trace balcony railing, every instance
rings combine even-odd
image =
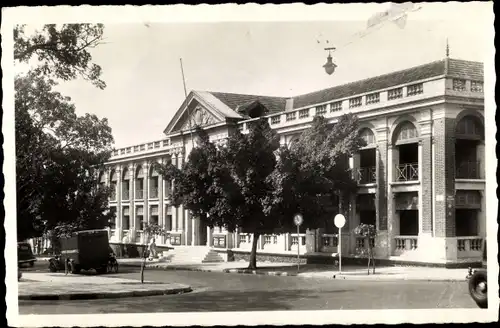
[[[149,197],[150,198],[158,198],[158,188],[150,188]]]
[[[396,236],[395,239],[395,247],[396,253],[401,253],[405,251],[409,251],[416,250],[418,247],[418,237],[416,236]]]
[[[143,190],[139,189],[137,190],[136,190],[135,194],[135,198],[138,199],[143,199]]]
[[[376,167],[374,166],[372,167],[362,167],[357,169],[357,180],[358,184],[364,184],[375,183],[376,181]]]
[[[413,181],[418,180],[419,176],[418,175],[418,163],[405,163],[407,164],[402,164],[396,165],[396,181]]]
[[[465,162],[457,163],[456,166],[456,178],[459,179],[480,179],[480,162],[478,161],[474,162],[470,161],[472,162]]]

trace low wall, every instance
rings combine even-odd
[[[110,242],[110,245],[114,252],[117,258],[137,258],[141,257],[146,247],[146,250],[148,246],[137,244],[130,244],[114,243]],[[158,246],[157,244],[156,249],[158,253],[170,250],[174,247],[162,246]]]

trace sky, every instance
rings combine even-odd
[[[64,82],[57,88],[64,94],[71,97],[79,114],[90,113],[107,118],[112,129],[116,148],[162,139],[164,129],[185,98],[179,59],[183,61],[187,91],[196,90],[279,96],[293,96],[445,58],[446,38],[450,47],[450,57],[478,61],[483,61],[487,53],[485,49],[492,41],[484,29],[491,27],[486,17],[491,11],[490,7],[479,7],[473,3],[422,4],[419,10],[409,13],[405,27],[401,28],[390,22],[372,30],[362,38],[352,36],[366,28],[368,18],[375,13],[388,8],[388,4],[376,4],[372,3],[348,7],[351,11],[347,20],[341,9],[337,12],[333,6],[330,20],[287,21],[279,20],[263,22],[166,22],[152,21],[146,24],[147,19],[134,22],[105,22],[105,43],[92,50],[93,61],[103,68],[102,78],[107,84],[106,90],[100,90],[83,80]],[[332,55],[338,66],[334,75],[327,75],[322,66],[326,61],[327,52],[322,49],[329,44],[338,48]]]

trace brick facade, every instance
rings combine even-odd
[[[439,118],[434,121],[434,136],[435,162],[432,168],[435,170],[434,175],[434,179],[435,193],[434,197],[435,203],[435,237],[455,237],[455,141],[454,135],[455,133],[455,119],[449,118]]]
[[[422,222],[421,233],[432,233],[432,197],[433,199],[432,190],[432,171],[433,167],[432,162],[432,142],[430,133],[422,136],[420,142],[422,149],[420,163],[418,164],[422,166],[422,175],[419,179],[421,184],[421,192],[419,196],[422,198],[420,211],[422,211]]]
[[[376,205],[376,214],[378,225],[376,230],[382,231],[386,231],[388,228],[387,219],[388,221],[387,204],[387,185],[388,187],[387,178],[387,141],[383,141],[379,142],[377,154],[378,154],[377,163],[377,182]]]

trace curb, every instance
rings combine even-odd
[[[73,293],[61,294],[42,294],[20,295],[18,296],[18,300],[78,300],[95,299],[118,298],[133,297],[166,295],[187,293],[192,291],[192,287],[180,287],[176,288],[157,290],[149,290],[127,291],[106,292],[98,293],[100,292],[93,293],[77,292]]]
[[[160,269],[168,271],[185,271],[208,272],[219,272],[237,274],[269,275],[272,276],[291,276],[303,278],[324,279],[348,280],[371,281],[430,281],[453,282],[466,282],[465,276],[463,279],[444,278],[408,277],[389,277],[385,278],[381,275],[373,279],[373,275],[368,276],[356,275],[338,275],[334,274],[329,276],[324,276],[318,275],[318,276],[303,274],[304,273],[299,274],[290,272],[270,271],[263,271],[244,269],[224,269],[220,270],[216,269],[208,269],[172,266],[152,265],[147,265],[147,268],[151,268]]]

